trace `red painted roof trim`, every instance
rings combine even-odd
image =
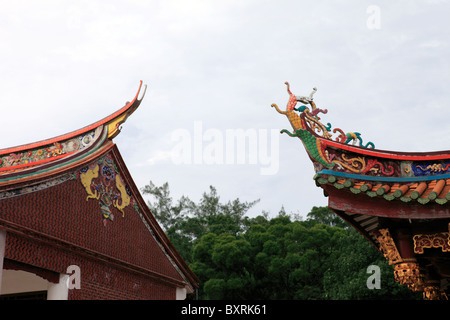
[[[33,166],[41,165],[42,164],[60,159],[71,155],[75,153],[75,151],[69,153],[60,155],[54,157],[48,158],[34,162],[6,167],[0,168],[0,173],[4,171],[9,171],[16,170],[22,168]]]
[[[349,151],[356,153],[362,154],[375,157],[397,160],[422,161],[437,160],[441,160],[450,159],[450,151],[433,152],[409,153],[388,151],[373,149],[364,148],[345,144],[325,139],[315,135],[320,139],[322,143],[328,146]]]

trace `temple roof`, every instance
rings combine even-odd
[[[371,197],[379,196],[387,201],[396,200],[407,202],[415,200],[422,204],[432,201],[441,204],[446,204],[450,197],[448,193],[450,188],[450,150],[437,152],[403,152],[380,150],[375,148],[375,144],[370,141],[364,144],[361,133],[355,132],[345,132],[338,128],[332,128],[332,124],[323,125],[319,114],[328,114],[328,110],[318,108],[312,98],[317,89],[315,88],[309,97],[301,97],[293,95],[288,88],[289,100],[285,111],[281,111],[276,104],[271,104],[280,113],[286,115],[294,131],[280,130],[292,137],[298,137],[302,142],[310,158],[314,164],[316,173],[315,178],[321,185],[328,183],[337,188],[346,187],[355,194],[365,194]],[[296,108],[297,102],[307,104]]]
[[[300,139],[315,169],[314,179],[319,187],[323,188],[325,195],[329,197],[329,207],[345,214],[344,218],[348,220],[361,215],[354,224],[367,235],[377,226],[372,223],[377,221],[376,217],[418,219],[450,218],[450,150],[434,152],[401,152],[376,149],[373,141],[364,142],[361,134],[357,132],[345,132],[339,128],[333,128],[330,122],[323,122],[319,116],[327,114],[328,110],[318,108],[312,98],[318,89],[314,88],[309,96],[296,96],[290,91],[288,82],[287,84],[289,99],[285,111],[281,111],[275,103],[271,105],[280,113],[287,117],[294,131],[284,129],[280,132]],[[360,225],[366,219],[366,224]],[[300,102],[305,105],[296,105]]]
[[[138,91],[131,102],[127,102],[124,106],[112,114],[92,124],[72,132],[48,139],[10,148],[0,149],[0,186],[4,186],[10,184],[63,170],[69,166],[75,165],[83,161],[88,157],[101,149],[111,143],[112,139],[120,133],[120,126],[139,106],[145,94],[146,86],[144,85],[142,96],[138,99],[139,94],[142,88],[142,82],[141,80]]]
[[[338,189],[346,188],[351,192],[355,194],[364,194],[370,197],[379,197],[389,201],[398,199],[406,203],[416,201],[421,204],[426,204],[430,202],[434,202],[442,205],[450,201],[450,179],[437,179],[421,181],[407,182],[396,181],[389,183],[382,181],[373,181],[369,179],[363,179],[356,181],[350,177],[345,178],[335,175],[331,172],[326,175],[322,173],[315,176],[316,181],[321,185],[328,184]]]
[[[198,285],[198,280],[173,246],[149,209],[134,182],[113,139],[120,133],[121,125],[139,106],[144,96],[146,88],[141,81],[135,97],[123,107],[105,118],[78,130],[52,138],[15,147],[0,149],[0,227],[12,234],[23,234],[24,230],[32,238],[35,233],[48,242],[60,241],[59,245],[70,250],[80,250],[94,259],[103,259],[121,268],[125,268],[175,286],[186,286],[190,294]],[[114,250],[108,245],[98,244],[96,236],[102,237],[115,243]]]

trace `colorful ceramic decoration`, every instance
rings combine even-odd
[[[120,110],[101,120],[76,131],[42,141],[16,147],[0,150],[0,185],[8,181],[21,179],[28,180],[33,176],[35,177],[41,174],[51,172],[55,167],[66,166],[70,164],[75,163],[84,157],[88,156],[108,141],[111,141],[120,131],[120,125],[124,123],[129,116],[137,109],[146,91],[146,86],[144,85],[141,100],[137,99],[142,87],[142,80],[138,92],[132,101],[127,103]]]
[[[302,96],[295,96],[290,90],[288,82],[285,82],[289,96],[286,111],[281,111],[276,104],[272,104],[278,113],[286,115],[294,130],[292,133],[285,129],[281,130],[281,133],[285,133],[292,137],[297,137],[302,140],[310,156],[325,167],[330,168],[334,167],[346,171],[358,173],[374,172],[375,174],[382,172],[389,174],[393,174],[393,168],[385,165],[377,160],[360,157],[354,157],[352,158],[345,154],[339,154],[332,152],[327,148],[328,144],[326,140],[333,141],[333,134],[338,134],[334,141],[347,144],[351,142],[358,143],[360,147],[371,148],[375,148],[375,146],[371,141],[364,145],[360,133],[354,132],[344,133],[340,128],[334,128],[331,134],[332,123],[323,124],[320,120],[319,113],[326,114],[329,110],[317,108],[313,100],[313,95],[317,90],[315,87],[308,97]],[[311,105],[311,109],[303,104],[301,107],[296,108],[297,101]]]
[[[319,109],[313,100],[313,94],[317,91],[316,87],[308,97],[296,96],[290,91],[288,81],[287,83],[289,98],[285,111],[281,111],[277,104],[272,104],[279,114],[286,115],[293,129],[293,133],[285,129],[280,131],[292,137],[298,137],[303,143],[310,157],[317,162],[316,170],[318,172],[325,169],[343,173],[367,176],[386,177],[398,176],[407,177],[446,175],[450,174],[450,161],[435,161],[425,156],[412,156],[404,155],[391,157],[393,154],[375,150],[375,146],[373,142],[364,143],[362,136],[359,132],[345,132],[339,128],[332,129],[331,123],[323,124],[318,114],[328,114],[328,109]],[[297,102],[308,104],[296,107]],[[396,159],[405,161],[392,161]]]
[[[450,286],[446,285],[450,281],[449,264],[450,240],[448,231],[450,227],[450,151],[430,152],[401,152],[378,150],[372,142],[364,143],[360,133],[356,132],[345,132],[338,128],[333,129],[330,123],[324,124],[318,116],[329,111],[317,108],[312,96],[316,89],[307,97],[298,97],[293,94],[288,87],[289,100],[285,111],[281,111],[276,104],[271,104],[279,113],[285,115],[293,128],[293,132],[284,129],[280,132],[300,139],[314,165],[316,186],[320,187],[328,198],[328,207],[336,214],[365,236],[372,244],[382,252],[393,267],[395,280],[413,291],[423,292],[424,299],[448,299],[450,292]],[[297,101],[306,104],[297,107]]]
[[[0,186],[21,185],[17,188],[5,189],[0,194],[0,200],[52,187],[68,180],[79,179],[87,194],[86,200],[94,199],[98,201],[105,223],[114,219],[113,207],[117,209],[124,216],[124,209],[130,205],[134,205],[129,188],[125,184],[117,167],[108,152],[114,145],[112,140],[120,131],[120,126],[139,106],[146,89],[145,84],[141,99],[137,99],[142,87],[142,80],[138,92],[132,101],[125,104],[120,110],[101,120],[73,132],[42,141],[16,147],[0,150]],[[107,155],[88,165],[90,159],[97,157],[106,152]],[[77,170],[80,166],[82,170]]]
[[[131,192],[122,180],[120,173],[113,161],[109,156],[106,156],[101,158],[96,162],[81,169],[79,174],[81,182],[86,191],[87,195],[86,200],[93,199],[98,200],[104,221],[105,225],[106,225],[107,220],[114,221],[114,215],[111,209],[115,207],[124,215],[123,209],[131,204]]]
[[[97,129],[66,140],[58,141],[32,149],[30,149],[18,152],[13,152],[6,155],[0,156],[0,174],[5,174],[11,172],[45,164],[56,160],[61,159],[91,147],[101,137],[102,127],[97,128]]]

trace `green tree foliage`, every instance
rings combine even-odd
[[[209,193],[204,193],[198,204],[183,196],[175,205],[170,197],[168,184],[158,187],[151,183],[142,190],[144,194],[152,195],[154,201],[149,203],[150,209],[165,230],[169,238],[200,280],[199,299],[264,299],[268,300],[281,299],[329,299],[334,300],[357,299],[415,299],[420,297],[394,281],[392,267],[388,265],[384,257],[361,235],[326,207],[313,207],[304,220],[287,215],[283,207],[277,217],[269,219],[267,212],[252,219],[244,215],[258,201],[242,202],[238,199],[222,204],[215,188],[210,186]],[[378,266],[380,270],[381,289],[371,289],[367,288],[367,280],[371,274],[367,273],[367,268],[372,265]]]
[[[152,198],[147,203],[151,211],[160,224],[175,247],[187,263],[193,263],[192,256],[195,246],[202,236],[208,233],[220,234],[224,233],[236,235],[245,230],[245,223],[247,219],[244,214],[260,200],[246,202],[242,202],[238,199],[222,204],[216,190],[212,185],[208,193],[204,193],[198,204],[194,202],[187,197],[182,196],[175,204],[170,195],[169,185],[167,182],[158,188],[152,181],[141,190],[144,195],[148,195]]]
[[[308,220],[313,223],[317,224],[321,224],[343,228],[345,229],[349,227],[347,223],[342,219],[335,214],[327,207],[315,207],[315,205],[307,215]]]

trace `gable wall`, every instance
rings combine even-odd
[[[8,233],[6,253],[4,257],[60,273],[65,273],[68,266],[74,264],[79,266],[82,272],[83,285],[82,290],[70,292],[68,297],[75,299],[79,298],[108,296],[118,298],[117,294],[122,295],[126,292],[129,297],[142,297],[164,299],[175,298],[175,283],[180,284],[183,279],[170,261],[149,229],[148,223],[144,221],[144,214],[131,191],[127,189],[127,195],[118,190],[116,180],[107,180],[100,174],[91,180],[91,189],[82,183],[82,177],[87,171],[98,166],[100,171],[105,158],[93,160],[88,166],[84,165],[76,168],[63,178],[59,184],[39,190],[1,199],[0,204],[0,219],[13,223],[18,229],[29,230],[24,233],[32,232],[36,238],[43,237],[34,242],[25,236]],[[115,163],[114,153],[110,151],[107,156],[122,184],[127,185],[127,177],[123,177]],[[112,260],[113,264],[91,260],[97,253],[101,259]],[[112,214],[106,219],[101,207],[108,203],[107,208]],[[158,281],[160,277],[167,277],[170,282]],[[107,191],[102,194],[111,201],[102,199],[100,190]],[[114,205],[119,207],[126,205],[121,213]],[[88,252],[89,259],[85,258],[83,251]],[[89,198],[89,190],[96,197]],[[57,246],[47,242],[50,238]],[[134,271],[127,270],[126,265],[130,266]],[[119,287],[131,285],[131,288]],[[144,275],[149,270],[150,276]],[[72,249],[65,250],[66,245]],[[115,262],[119,267],[114,266]]]

